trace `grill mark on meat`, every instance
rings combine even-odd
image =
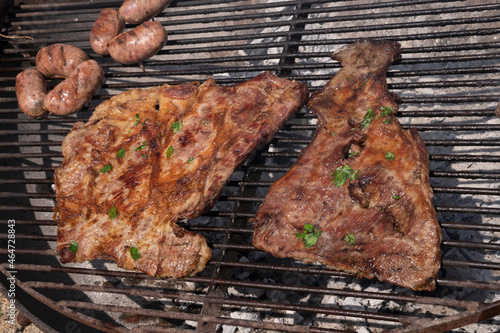
[[[319,262],[333,269],[346,271],[365,278],[374,278],[417,290],[433,290],[440,265],[440,251],[441,233],[432,202],[432,190],[429,183],[428,153],[416,130],[402,130],[395,115],[398,109],[393,95],[388,92],[385,75],[387,68],[400,54],[399,44],[392,42],[363,41],[345,47],[333,55],[344,66],[321,90],[313,95],[306,106],[318,117],[318,127],[313,140],[301,153],[299,158],[286,175],[276,181],[269,190],[253,221],[254,228],[253,245],[278,257],[291,257],[308,263]],[[314,246],[306,248],[303,240],[296,237],[297,232],[302,232],[306,222],[323,232]],[[357,176],[337,188],[330,177],[336,169],[347,165],[357,172]],[[374,117],[367,127],[364,118],[370,108]],[[355,242],[350,244],[345,240],[348,233],[355,236]],[[382,113],[381,107],[391,107],[392,111]],[[388,151],[394,154],[394,159],[385,157]]]
[[[151,276],[176,277],[192,275],[202,270],[212,255],[204,237],[175,224],[181,219],[196,217],[211,208],[232,172],[241,163],[261,144],[267,143],[281,125],[305,104],[309,92],[304,84],[281,79],[269,73],[263,73],[255,78],[235,86],[217,86],[212,79],[202,83],[187,83],[176,86],[166,85],[149,89],[134,89],[114,97],[98,106],[87,123],[77,123],[63,142],[63,163],[55,170],[56,204],[54,217],[58,224],[58,248],[61,262],[80,262],[97,258],[114,260],[121,268],[140,270]],[[141,257],[134,261],[129,252],[132,247],[139,249]],[[71,241],[78,242],[79,248],[76,254],[68,250]],[[172,126],[177,120],[183,124],[181,131],[173,131]],[[100,172],[101,168],[109,163],[112,167],[108,172]],[[108,215],[110,208],[116,209],[116,217]],[[120,149],[125,149],[125,154],[117,156]]]

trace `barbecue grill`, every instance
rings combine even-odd
[[[169,32],[169,40],[161,52],[145,62],[145,72],[137,65],[121,65],[92,51],[89,42],[90,29],[102,8],[119,8],[121,1],[25,1],[5,5],[2,26],[0,70],[0,193],[1,201],[0,268],[3,294],[14,291],[15,303],[21,313],[45,332],[141,331],[146,332],[198,331],[203,332],[405,332],[499,332],[500,321],[500,119],[494,114],[500,97],[500,3],[496,1],[441,1],[427,0],[405,1],[248,0],[244,1],[214,0],[175,1],[157,18]],[[402,58],[388,69],[388,88],[399,96],[400,106],[398,117],[404,128],[417,128],[430,153],[430,179],[435,195],[434,202],[443,231],[442,264],[435,292],[415,292],[393,285],[287,259],[276,258],[253,247],[251,221],[271,184],[286,172],[312,138],[317,120],[304,108],[278,132],[272,141],[234,172],[213,210],[196,219],[182,222],[185,227],[205,235],[214,254],[206,269],[192,278],[161,279],[118,268],[115,264],[101,259],[81,264],[59,264],[56,248],[56,225],[51,216],[55,198],[52,175],[62,160],[61,142],[76,122],[88,119],[96,105],[109,97],[132,88],[206,80],[213,76],[219,85],[241,82],[268,70],[281,77],[306,82],[313,93],[340,69],[340,64],[328,58],[334,50],[362,38],[397,40],[402,46]],[[89,105],[75,115],[34,120],[19,111],[14,89],[16,73],[33,66],[37,50],[58,41],[81,47],[106,70],[106,82]],[[15,248],[8,246],[8,239],[15,239]],[[7,278],[15,276],[15,286]]]

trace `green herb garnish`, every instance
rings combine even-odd
[[[361,152],[359,151],[354,151],[350,153],[349,152],[348,157],[358,156],[357,155]]]
[[[116,218],[118,214],[117,209],[115,206],[112,206],[108,211],[108,215],[110,218],[112,220]]]
[[[101,173],[105,173],[109,172],[112,168],[112,165],[111,164],[107,164],[101,168],[100,171]]]
[[[138,124],[139,122],[140,116],[137,112],[134,117],[135,121],[136,122],[132,125],[134,126]]]
[[[400,199],[400,196],[398,195],[393,195],[392,198],[397,201],[398,200]]]
[[[311,246],[315,245],[318,239],[321,235],[322,231],[318,230],[312,225],[308,223],[304,224],[304,231],[302,232],[297,232],[296,234],[296,238],[304,240],[304,244],[306,248],[313,247]]]
[[[169,158],[173,155],[174,151],[174,147],[173,146],[169,146],[166,151],[166,157]]]
[[[121,149],[117,152],[116,157],[119,158],[123,157],[125,154],[126,150],[127,149],[123,148]]]
[[[183,125],[181,121],[176,121],[178,122],[174,122],[171,126],[171,127],[173,130],[174,134],[175,134],[181,131],[183,127]]]
[[[345,237],[345,241],[346,241],[348,245],[353,246],[357,245],[356,244],[356,236],[353,234],[349,232],[348,231]]]
[[[79,244],[75,241],[71,241],[69,246],[69,250],[74,253],[76,254],[79,248]]]
[[[209,122],[205,121],[203,123],[205,126],[209,124],[207,123]]]
[[[136,151],[141,150],[145,148],[147,146],[147,142],[145,141],[143,141],[143,143],[137,147],[132,150]]]
[[[366,129],[370,124],[375,117],[375,114],[371,108],[367,110],[367,112],[363,118],[363,120],[360,124],[362,129]]]
[[[334,171],[330,176],[332,178],[332,182],[334,182],[336,187],[338,188],[344,185],[348,180],[352,180],[353,181],[359,178],[359,172],[358,170],[354,170],[350,167],[348,165],[344,165],[344,166],[339,167],[336,169]]]
[[[134,247],[131,247],[130,250],[130,254],[133,260],[138,260],[141,256],[141,254],[138,248]]]
[[[387,151],[385,157],[385,159],[392,160],[396,159],[395,158],[395,155],[389,151]]]
[[[387,117],[391,115],[393,111],[393,109],[392,107],[382,106],[380,107],[381,113],[379,114],[383,117]],[[391,118],[389,118],[384,120],[384,124],[389,124],[391,122]]]
[[[392,107],[382,106],[381,105],[380,109],[382,112],[381,111],[380,115],[386,117],[384,116],[388,116],[392,114],[393,110],[393,108]]]
[[[188,163],[190,163],[195,159],[192,157],[188,159],[187,162]]]
[[[335,131],[333,131],[329,134],[332,136],[336,135],[335,134]]]

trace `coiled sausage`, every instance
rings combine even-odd
[[[144,22],[154,17],[164,10],[171,2],[171,0],[125,0],[119,10],[120,14],[127,23],[135,24],[139,24]]]
[[[93,25],[90,35],[90,43],[93,50],[97,53],[103,55],[109,55],[108,47],[110,41],[118,35],[124,29],[125,23],[119,12],[111,8],[106,8],[101,11],[99,16]]]
[[[33,68],[25,69],[16,76],[16,82],[15,89],[19,107],[26,115],[35,118],[40,118],[46,114],[46,110],[43,106],[46,95],[48,90],[46,81],[42,74],[37,70]]]
[[[147,21],[136,27],[116,37],[109,45],[109,52],[111,57],[115,60],[123,64],[129,64],[138,63],[142,66],[143,61],[151,57],[160,51],[167,41],[167,33],[163,26],[158,22]]]
[[[89,59],[86,53],[77,47],[67,44],[58,43],[50,45],[39,50],[36,57],[36,67],[46,78],[63,77],[68,77],[79,64]]]
[[[91,100],[93,95],[100,89],[104,80],[104,72],[98,63],[94,60],[87,60],[76,67],[74,71],[62,82],[58,84],[55,88],[48,93],[44,101],[44,107],[50,112],[57,115],[70,115],[80,110]]]

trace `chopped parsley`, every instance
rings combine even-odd
[[[79,244],[75,241],[71,241],[69,246],[69,250],[74,253],[76,254],[79,248]]]
[[[140,116],[137,112],[134,117],[135,121],[136,122],[132,125],[134,126],[138,124],[139,122]]]
[[[382,106],[380,107],[381,113],[379,114],[383,117],[387,117],[391,115],[393,111],[393,108],[391,107],[386,106]],[[391,122],[391,118],[388,118],[384,120],[384,124],[388,124]]]
[[[392,153],[393,152],[387,151],[385,155],[385,159],[392,160],[394,160],[395,159],[395,155]]]
[[[192,157],[188,159],[187,162],[188,164],[192,162],[194,159],[193,157]]]
[[[382,106],[380,108],[381,112],[380,115],[384,117],[387,116],[391,115],[393,111],[393,108],[392,107]]]
[[[202,123],[206,126],[209,124],[207,123],[209,122],[205,121]]]
[[[339,167],[336,169],[334,171],[330,176],[332,178],[332,182],[336,185],[334,186],[338,188],[344,185],[348,180],[352,180],[353,181],[359,178],[359,172],[358,170],[354,170],[350,167],[348,165],[344,165],[344,166]]]
[[[141,254],[138,248],[134,247],[131,247],[130,250],[130,254],[132,258],[134,261],[139,259],[141,256]]]
[[[114,206],[112,206],[108,211],[108,215],[112,221],[114,219],[118,216],[117,208]]]
[[[348,157],[358,156],[357,155],[361,152],[359,151],[354,151],[350,153],[349,152]]]
[[[332,136],[336,135],[335,134],[335,131],[333,131],[329,134]]]
[[[399,195],[393,195],[392,198],[393,199],[397,201],[401,198],[400,197]]]
[[[174,122],[171,126],[171,127],[173,130],[174,134],[175,134],[181,131],[183,127],[183,125],[181,121],[176,121],[178,122]]]
[[[306,248],[308,248],[314,246],[321,235],[322,231],[318,230],[312,225],[308,223],[305,223],[303,229],[304,227],[304,232],[297,232],[296,234],[296,238],[304,240],[304,244]]]
[[[105,173],[109,172],[112,168],[112,165],[111,164],[107,164],[101,168],[100,171],[101,173]]]
[[[345,239],[346,243],[351,246],[355,246],[356,244],[356,236],[353,234],[349,232],[347,232],[347,233],[344,239]]]
[[[363,120],[360,124],[362,129],[366,129],[370,124],[375,117],[375,114],[371,108],[370,107],[363,118]]]
[[[121,149],[117,152],[116,157],[119,158],[123,157],[125,154],[126,150],[127,149],[123,148]]]
[[[147,142],[145,141],[143,141],[143,143],[137,147],[132,150],[136,151],[141,150],[145,148],[147,146]]]
[[[166,158],[170,158],[173,154],[174,152],[174,148],[173,146],[169,146],[166,151]]]

